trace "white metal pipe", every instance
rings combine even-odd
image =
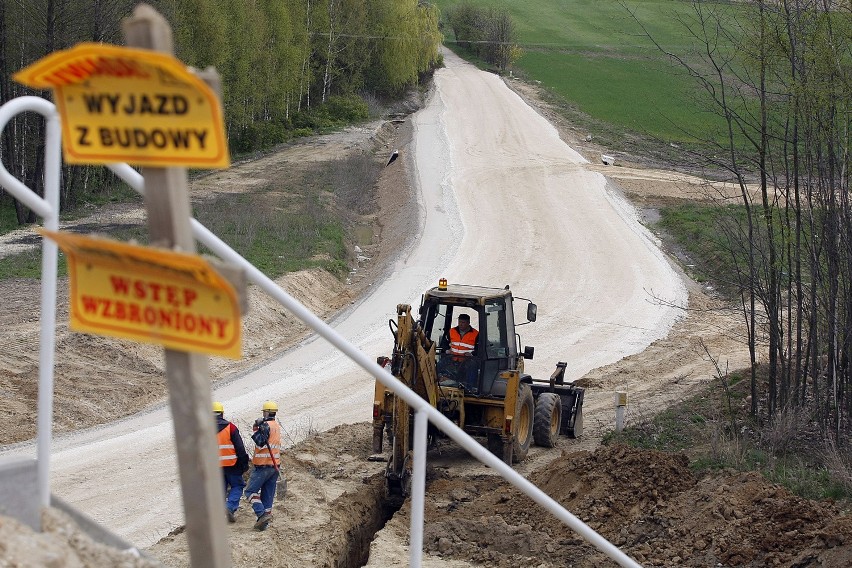
[[[40,217],[46,219],[52,215],[50,204],[39,196],[6,170],[5,166],[0,161],[0,184],[6,189],[17,199]],[[57,116],[55,106],[43,98],[32,96],[25,96],[12,99],[0,107],[0,133],[16,114],[29,111],[36,112],[46,117]],[[45,168],[49,167],[46,162]]]
[[[273,281],[242,257],[196,220],[191,219],[194,236],[222,259],[233,263],[246,270],[247,278],[269,294],[309,327],[394,392],[416,411],[416,417],[424,416],[475,457],[493,469],[513,485],[531,498],[587,540],[598,549],[623,567],[640,568],[642,567],[550,497],[486,449],[417,394],[367,356],[286,292]],[[144,180],[140,174],[125,164],[114,164],[107,166],[140,193],[144,193]],[[418,535],[412,534],[410,538],[422,538],[422,523]]]
[[[409,545],[410,567],[420,568],[422,559],[424,514],[425,502],[425,482],[427,443],[428,423],[428,414],[418,411],[415,415],[414,435],[412,485],[411,500],[411,527]]]
[[[133,189],[139,193],[144,195],[144,179],[141,174],[126,163],[112,163],[105,166],[109,169],[129,185]]]
[[[38,501],[42,507],[50,506],[50,459],[52,440],[56,305],[57,273],[57,244],[45,237],[42,241],[42,259],[40,313],[39,374],[37,412],[37,485]],[[44,200],[7,171],[4,165],[0,162],[0,183],[9,193],[43,219],[44,228],[54,231],[58,230],[60,169],[61,165],[61,125],[55,106],[50,102],[40,97],[27,96],[14,99],[0,107],[0,133],[15,115],[29,111],[41,114],[46,120],[44,187]]]
[[[42,268],[41,313],[38,416],[37,479],[40,503],[44,507],[50,506],[50,461],[52,441],[52,428],[54,381],[54,371],[57,283],[57,245],[52,239],[42,238]],[[61,129],[59,115],[54,111],[44,115],[46,120],[46,133],[44,187],[45,199],[50,207],[50,213],[44,217],[44,228],[56,232],[59,227],[59,191],[61,160]]]

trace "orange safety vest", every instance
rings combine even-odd
[[[280,425],[274,419],[266,422],[270,428],[270,434],[268,444],[261,448],[255,445],[252,461],[253,465],[270,466],[276,466],[280,463],[281,437]]]
[[[232,425],[230,424],[220,430],[217,435],[219,451],[219,463],[221,467],[234,466],[237,462],[236,450],[231,438],[231,431]]]
[[[470,329],[462,336],[458,328],[453,326],[450,331],[450,353],[456,356],[472,355],[475,347],[478,336],[478,331],[472,328]],[[453,358],[461,360],[457,356]]]

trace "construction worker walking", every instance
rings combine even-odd
[[[243,489],[246,484],[242,476],[248,468],[249,460],[243,441],[237,426],[224,418],[224,409],[221,402],[213,402],[213,412],[217,422],[217,436],[219,452],[219,463],[223,474],[226,500],[226,510],[228,521],[232,523],[236,521],[235,514],[238,508]]]
[[[255,421],[252,439],[255,445],[252,460],[254,468],[250,476],[248,484],[245,490],[245,495],[257,516],[254,528],[261,531],[265,530],[272,521],[272,507],[280,472],[281,430],[279,423],[276,421],[277,405],[274,401],[265,401],[262,408],[263,416]]]

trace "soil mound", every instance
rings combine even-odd
[[[646,566],[852,566],[852,519],[831,503],[805,500],[794,496],[781,486],[771,484],[755,473],[723,472],[697,479],[689,469],[686,456],[620,446],[601,447],[594,451],[565,454],[531,476],[531,481],[630,556]],[[428,553],[500,567],[526,565],[543,566],[606,566],[615,565],[542,508],[501,481],[487,475],[477,479],[441,479],[433,481],[426,490],[435,496],[428,510],[424,538]]]
[[[62,512],[53,508],[46,508],[42,515],[42,532],[36,532],[12,518],[0,516],[0,567],[16,567],[73,568],[110,566],[116,568],[162,568],[162,564],[156,560],[142,556],[136,549],[120,550],[98,543],[82,532],[72,520]]]

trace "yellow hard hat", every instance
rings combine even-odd
[[[276,402],[270,400],[263,402],[263,405],[262,410],[266,412],[266,411],[271,412],[277,412],[278,408]]]
[[[225,411],[221,402],[215,401],[217,402],[213,402],[212,406],[214,414],[215,413],[222,413]]]

